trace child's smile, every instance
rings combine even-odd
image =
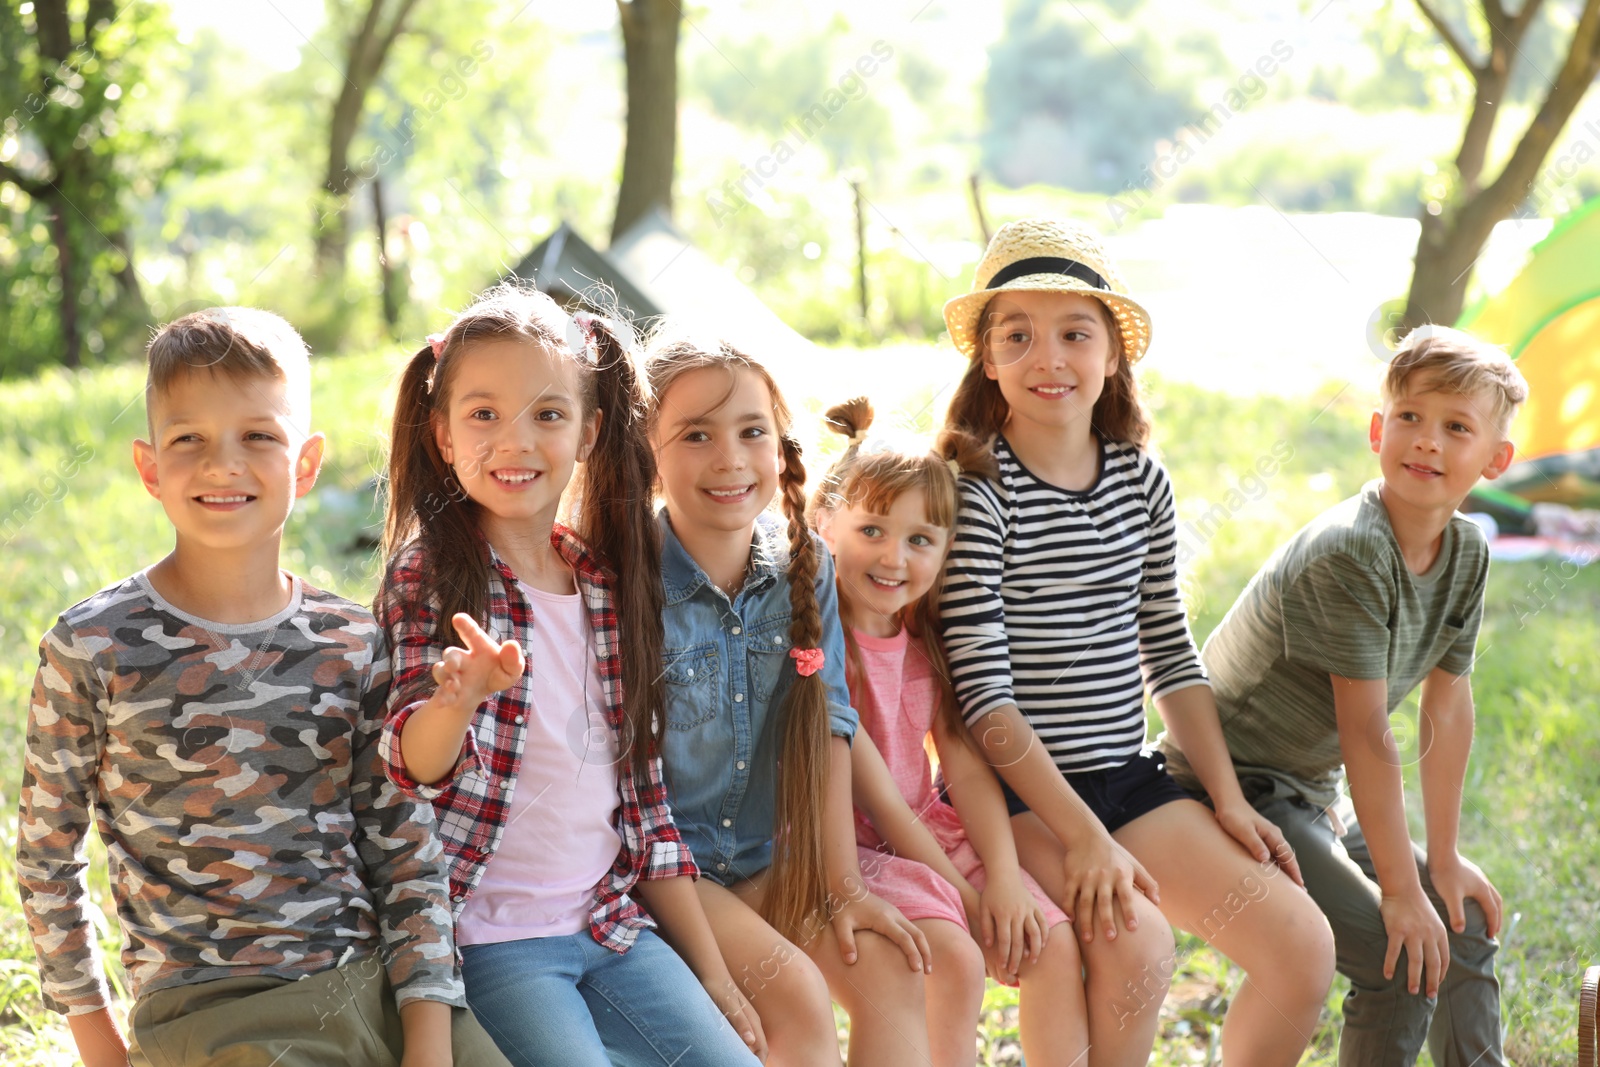
[[[655,441],[662,494],[673,520],[686,528],[705,527],[726,532],[748,530],[775,495],[783,468],[771,396],[763,380],[755,372],[709,367],[686,372],[673,381],[659,402],[661,411]]]
[[[887,509],[887,514],[877,514],[856,506],[843,506],[829,513],[820,533],[835,557],[840,596],[853,608],[853,623],[863,632],[877,636],[891,636],[898,632],[900,613],[929,593],[937,579],[949,540],[949,530],[928,521],[925,491],[919,488],[903,491]]]
[[[475,344],[452,358],[462,361],[452,373],[447,419],[435,428],[440,454],[450,463],[462,491],[484,508],[486,533],[499,521],[553,522],[576,463],[585,459],[597,436],[598,421],[583,415],[579,371],[570,359],[521,340],[495,340]]]

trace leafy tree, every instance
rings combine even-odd
[[[176,166],[197,166],[182,135],[154,128],[137,103],[153,70],[175,58],[167,53],[174,38],[161,7],[135,0],[120,7],[111,0],[37,0],[31,5],[0,4],[0,98],[9,104],[0,129],[0,205],[11,209],[13,231],[25,236],[20,249],[0,240],[0,276],[7,288],[0,369],[15,373],[52,360],[78,367],[85,347],[96,353],[105,347],[107,330],[117,337],[137,332],[147,321],[145,298],[135,264],[130,196],[152,196]]]
[[[1430,0],[1416,0],[1416,5],[1472,79],[1474,94],[1446,190],[1424,202],[1412,281],[1403,318],[1408,327],[1428,322],[1452,323],[1459,317],[1474,267],[1495,224],[1508,217],[1528,195],[1551,148],[1600,71],[1600,0],[1583,0],[1558,65],[1550,71],[1534,115],[1496,175],[1487,174],[1493,132],[1519,64],[1525,61],[1521,46],[1544,5],[1543,0],[1525,0],[1514,14],[1499,0],[1480,0],[1466,25],[1448,18]]]
[[[349,239],[347,217],[349,201],[364,177],[351,167],[350,148],[361,121],[369,92],[376,81],[397,38],[403,31],[419,0],[368,0],[353,7],[339,0],[329,0],[330,22],[344,29],[344,74],[329,117],[326,165],[322,198],[313,227],[318,270],[342,278]]]

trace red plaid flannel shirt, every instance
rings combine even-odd
[[[421,574],[428,564],[422,548],[413,541],[396,556],[379,595],[376,615],[389,636],[394,670],[379,752],[388,776],[401,790],[432,802],[448,859],[452,911],[456,921],[502,839],[509,809],[508,794],[518,775],[531,707],[531,663],[520,681],[485,700],[464,740],[462,753],[452,773],[435,785],[420,785],[408,775],[398,738],[409,716],[425,703],[436,687],[431,672],[447,646],[434,638],[436,607],[430,603],[407,615],[399,608],[418,603]],[[641,779],[625,755],[618,767],[620,799],[616,827],[623,843],[615,863],[596,888],[589,928],[596,941],[617,952],[626,952],[642,930],[656,924],[628,894],[637,881],[699,875],[698,869],[678,833],[669,810],[660,757],[655,755]],[[605,716],[619,738],[624,736],[618,625],[611,592],[613,580],[573,532],[557,523],[552,532],[552,545],[572,568],[593,629],[596,662],[605,695]],[[514,639],[527,649],[533,615],[513,573],[487,545],[491,565],[488,633],[496,640]]]

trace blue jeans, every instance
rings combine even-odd
[[[647,929],[627,953],[617,954],[595,942],[587,933],[461,947],[468,1005],[505,1055],[516,1067],[609,1067],[614,1064],[630,1067],[755,1066],[757,1062],[682,959],[659,937]]]

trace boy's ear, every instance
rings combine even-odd
[[[1515,457],[1515,447],[1512,441],[1508,439],[1501,441],[1482,473],[1484,479],[1493,480],[1505,473]]]
[[[1381,447],[1383,416],[1382,411],[1373,411],[1369,427],[1369,440],[1370,448],[1373,453],[1378,453]]]
[[[295,499],[304,497],[315,485],[324,457],[326,439],[324,434],[319,432],[308,436],[302,444],[295,465]]]
[[[150,442],[140,439],[135,439],[132,446],[133,461],[142,483],[152,497],[159,499],[159,483],[155,449]]]

